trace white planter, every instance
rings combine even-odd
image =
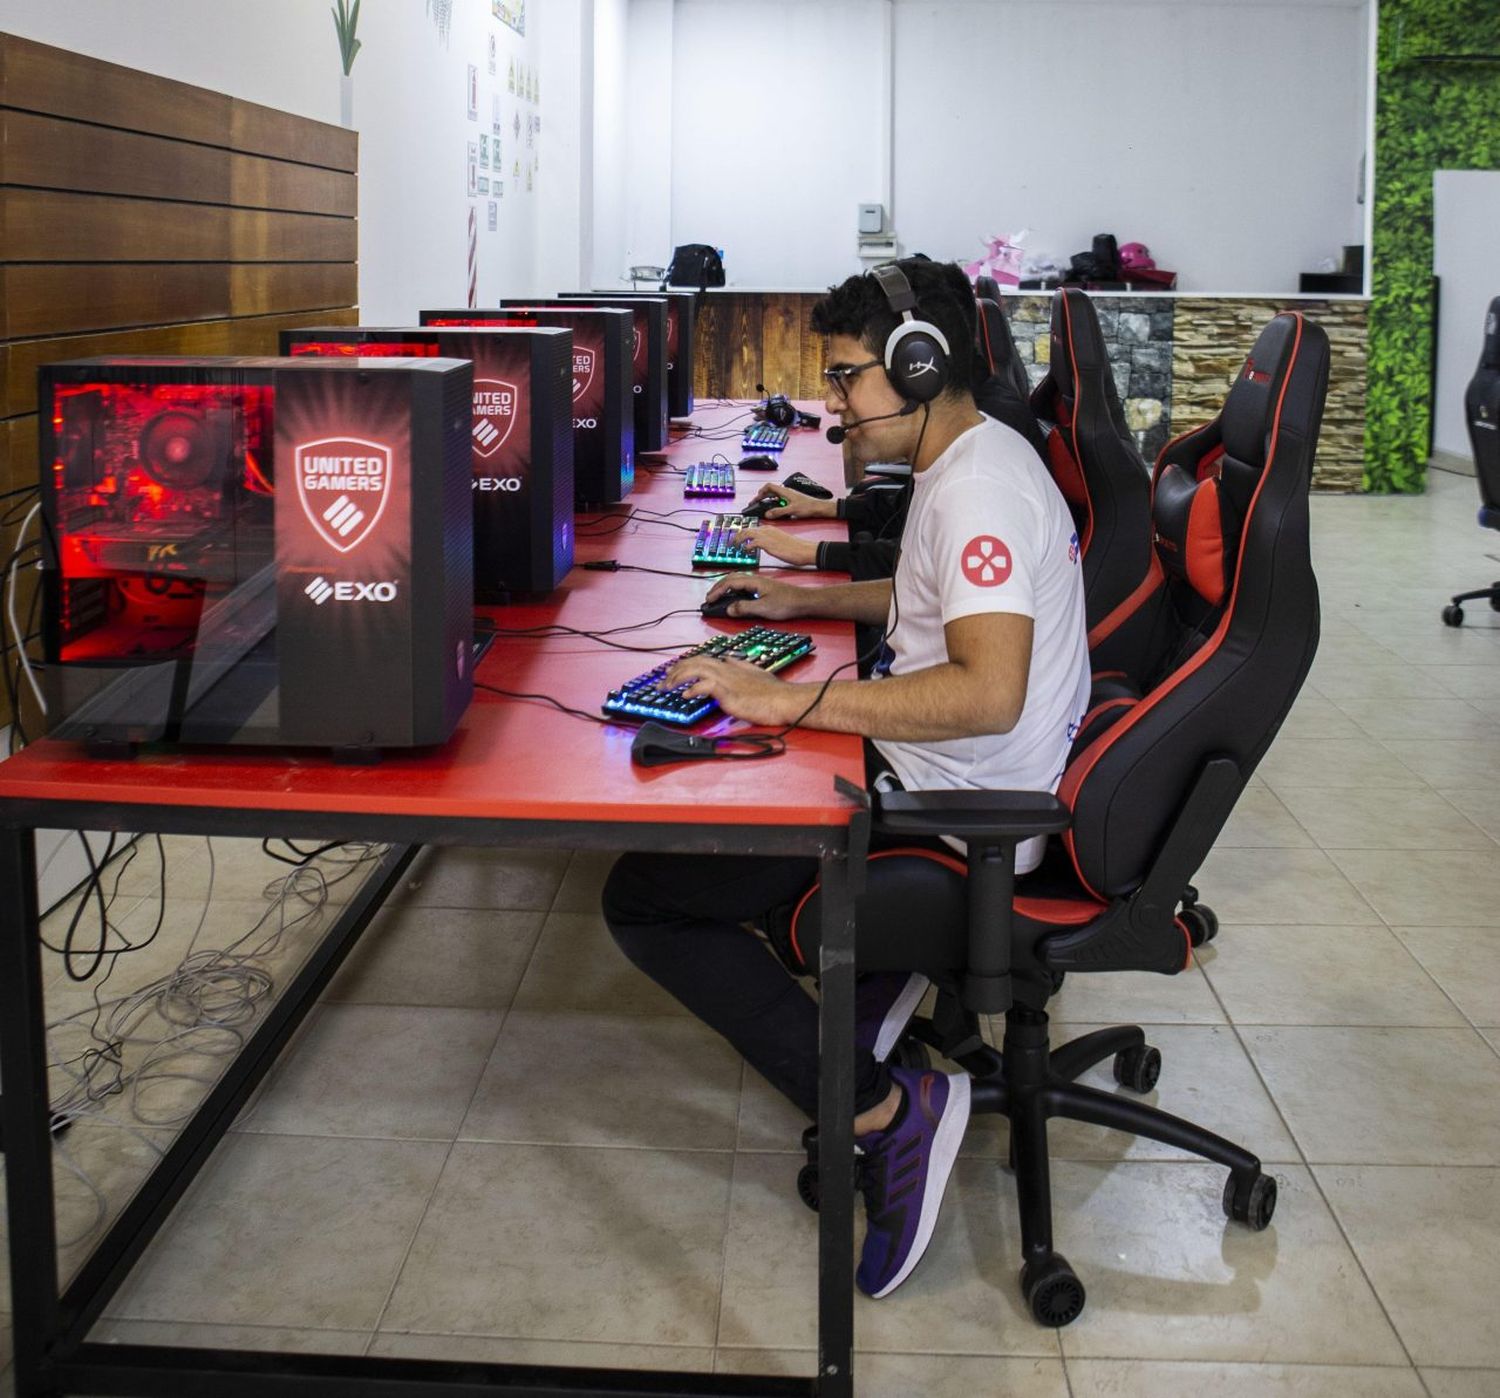
[[[340,121],[342,126],[349,129],[353,129],[353,108],[354,88],[352,75],[343,73],[340,77]]]

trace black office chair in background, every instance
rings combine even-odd
[[[1465,394],[1465,410],[1481,500],[1477,521],[1484,528],[1500,530],[1500,296],[1490,302],[1486,317],[1484,342],[1478,366]],[[1464,618],[1462,602],[1487,598],[1492,609],[1500,611],[1500,580],[1488,587],[1455,595],[1441,613],[1444,624],[1455,627],[1462,625]]]
[[[1211,448],[1158,460],[1155,525],[1172,628],[1156,630],[1161,647],[1146,685],[1095,705],[1075,741],[1058,793],[964,791],[893,792],[876,796],[873,829],[884,841],[956,836],[967,842],[966,862],[930,848],[885,848],[871,858],[857,912],[859,971],[922,971],[940,991],[933,1019],[914,1023],[914,1034],[971,1073],[973,1109],[1007,1116],[1021,1223],[1023,1296],[1039,1324],[1065,1326],[1084,1309],[1084,1285],[1053,1244],[1047,1122],[1062,1116],[1167,1143],[1228,1167],[1222,1206],[1229,1217],[1259,1231],[1271,1222],[1276,1185],[1251,1152],[1153,1106],[1075,1082],[1089,1067],[1112,1058],[1115,1080],[1136,1094],[1152,1090],[1161,1060],[1138,1025],[1103,1029],[1053,1049],[1045,1009],[1066,974],[1132,970],[1175,974],[1191,963],[1190,884],[1298,694],[1318,646],[1320,608],[1310,554],[1308,492],[1329,373],[1328,337],[1300,314],[1284,313],[1262,330],[1216,421],[1201,435]],[[815,891],[798,906],[785,939],[807,966],[817,966],[819,896]],[[1037,833],[1051,836],[1044,863],[1016,889],[1013,873],[1016,844]],[[798,1191],[815,1208],[824,1182],[813,1131]],[[999,1053],[983,1040],[979,1015],[1004,1014],[1006,1031]],[[910,1039],[897,1050],[910,1063]]]

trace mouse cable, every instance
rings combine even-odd
[[[595,714],[573,708],[548,695],[537,693],[511,691],[476,681],[475,688],[507,698],[539,701],[547,704],[567,715],[583,719],[604,726],[616,726],[614,721]]]

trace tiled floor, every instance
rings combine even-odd
[[[1197,881],[1224,923],[1221,936],[1182,977],[1072,977],[1053,1015],[1070,1032],[1129,1018],[1147,1025],[1166,1058],[1156,1101],[1243,1140],[1269,1163],[1282,1188],[1274,1227],[1259,1236],[1223,1224],[1218,1170],[1101,1130],[1060,1125],[1053,1134],[1058,1241],[1090,1288],[1086,1315],[1062,1333],[1038,1329],[1022,1312],[1016,1289],[1017,1226],[1001,1128],[986,1120],[972,1129],[928,1258],[895,1297],[856,1309],[861,1395],[1300,1398],[1500,1396],[1500,616],[1473,605],[1462,632],[1438,622],[1446,593],[1500,577],[1473,517],[1473,482],[1438,474],[1422,499],[1319,498],[1313,503],[1325,636],[1308,687]],[[596,916],[601,856],[502,852],[425,855],[96,1329],[106,1339],[748,1372],[812,1372],[815,1219],[795,1199],[799,1119],[725,1047],[622,962]],[[207,862],[202,841],[175,841],[163,939],[116,972],[110,988],[169,969],[196,929]],[[200,938],[220,946],[260,916],[271,867],[255,848],[216,841],[215,901]],[[76,1127],[71,1153],[117,1206],[163,1134]],[[154,867],[144,858],[123,880],[121,926],[141,930],[155,920]],[[147,1101],[162,1120],[201,1088],[167,1081]],[[91,1197],[64,1176],[67,1226],[88,1223]],[[88,1003],[53,966],[55,1011]],[[276,963],[289,968],[308,937],[292,934]]]

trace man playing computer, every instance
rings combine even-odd
[[[1088,667],[1078,541],[1066,506],[1036,454],[1019,434],[979,413],[972,396],[974,316],[971,288],[956,266],[909,260],[845,281],[814,307],[812,326],[827,337],[827,407],[865,459],[912,463],[912,493],[894,578],[814,587],[745,575],[720,580],[708,597],[740,592],[729,614],[756,619],[834,618],[885,627],[874,679],[795,684],[745,664],[689,658],[670,677],[716,699],[726,712],[756,724],[805,726],[867,735],[878,781],[910,788],[1055,789],[1088,697]],[[809,996],[745,927],[798,900],[818,875],[815,858],[628,854],[617,863],[603,892],[604,915],[617,942],[632,961],[734,1045],[758,1072],[812,1117],[817,1105],[817,1010]],[[928,1244],[968,1116],[969,1079],[884,1063],[927,985],[921,976],[862,976],[857,993],[855,1129],[869,1224],[856,1282],[871,1297],[886,1296],[908,1276]],[[1017,850],[1017,873],[1036,867],[1043,842],[1034,839]]]

